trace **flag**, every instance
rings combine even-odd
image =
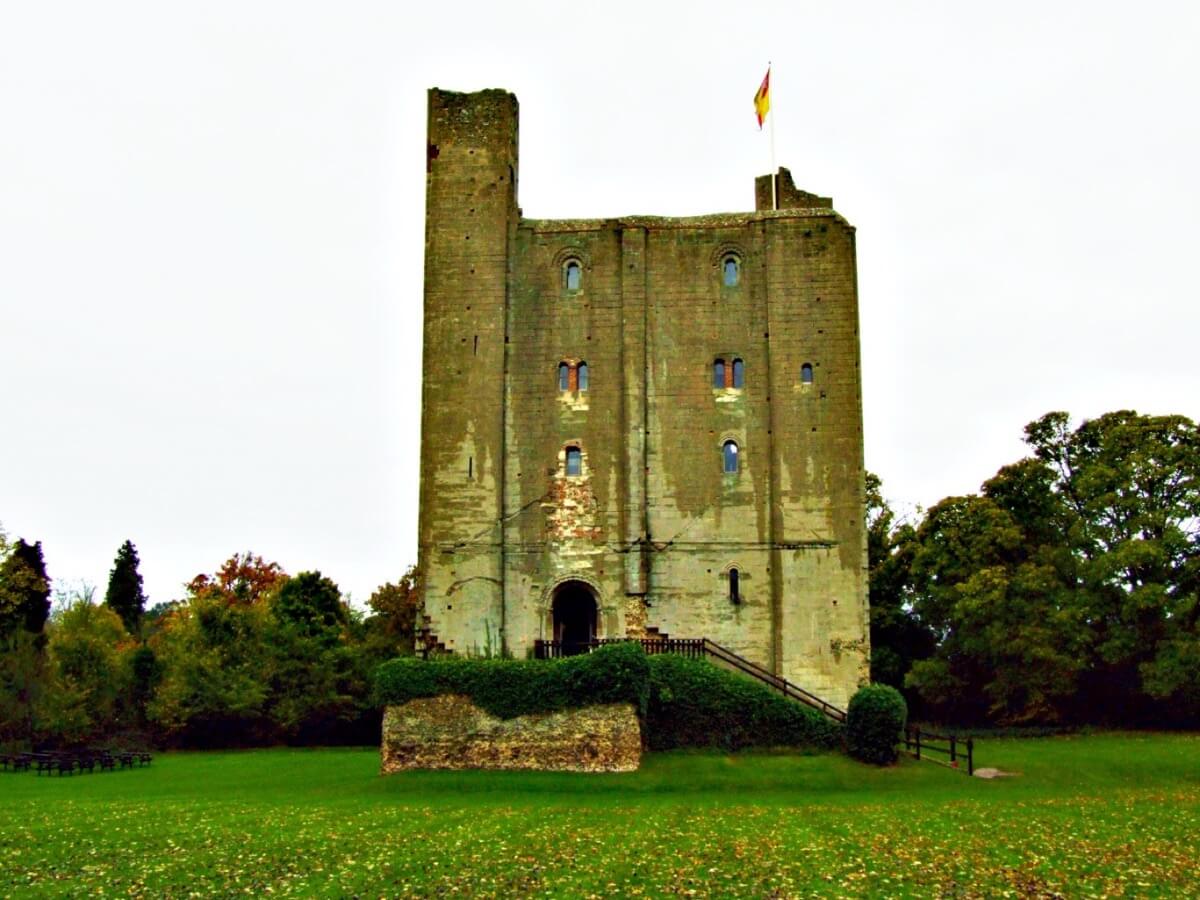
[[[769,67],[761,85],[754,97],[754,104],[757,119],[760,131],[770,108],[769,90],[770,68]]]

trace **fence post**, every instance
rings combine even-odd
[[[967,743],[967,753],[968,775],[973,777],[973,738],[968,736]]]
[[[915,758],[920,761],[921,755],[921,733],[918,728],[915,732]]]
[[[956,767],[956,736],[952,734],[950,737],[950,761],[952,766]]]

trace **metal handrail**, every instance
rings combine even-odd
[[[666,653],[694,658],[712,657],[780,692],[785,696],[809,706],[838,722],[846,722],[846,712],[812,693],[771,672],[762,666],[707,638],[606,638],[582,642],[535,640],[534,653],[536,659],[556,658],[566,655],[565,650],[570,647],[586,648],[587,652],[600,646],[616,643],[637,641],[649,655]]]

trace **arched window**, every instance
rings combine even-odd
[[[728,287],[738,286],[740,278],[740,267],[738,257],[731,254],[724,257],[722,266],[723,276],[723,286]]]
[[[581,266],[578,260],[572,259],[566,262],[564,269],[565,289],[568,291],[578,291],[581,287],[581,279],[582,273]]]
[[[583,391],[588,389],[589,372],[587,362],[579,362],[577,368],[578,390]]]
[[[558,369],[558,389],[562,392],[568,391],[569,386],[569,373],[570,367],[568,363],[564,362],[560,362]]]
[[[582,469],[582,457],[580,448],[575,446],[568,446],[566,449],[566,476],[577,476],[581,475]]]
[[[813,368],[812,364],[806,362],[801,367],[801,383],[805,384],[809,384],[813,383]]]
[[[739,582],[740,580],[739,570],[736,568],[731,568],[728,573],[729,581],[729,598],[732,604],[740,604]]]
[[[743,388],[744,384],[744,361],[739,358],[733,360],[732,369],[732,387],[739,389]]]
[[[714,361],[713,368],[713,387],[717,389],[721,389],[725,387],[725,363],[724,359],[719,358]]]
[[[739,470],[739,448],[736,442],[729,440],[723,444],[723,471],[727,474],[736,474]]]

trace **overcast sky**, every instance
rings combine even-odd
[[[0,7],[0,519],[8,535],[40,540],[56,583],[105,585],[119,543],[134,540],[152,604],[181,596],[181,583],[248,549],[295,571],[318,568],[360,601],[416,560],[426,89],[509,88],[521,101],[520,205],[536,218],[750,210],[753,177],[770,169],[769,138],[755,126],[751,99],[771,60],[777,159],[804,189],[825,195],[857,227],[867,463],[902,510],[975,489],[1000,466],[1023,456],[1022,426],[1054,408],[1085,418],[1118,408],[1199,417],[1200,4],[716,3],[507,4],[358,2],[55,3],[3,0]]]

